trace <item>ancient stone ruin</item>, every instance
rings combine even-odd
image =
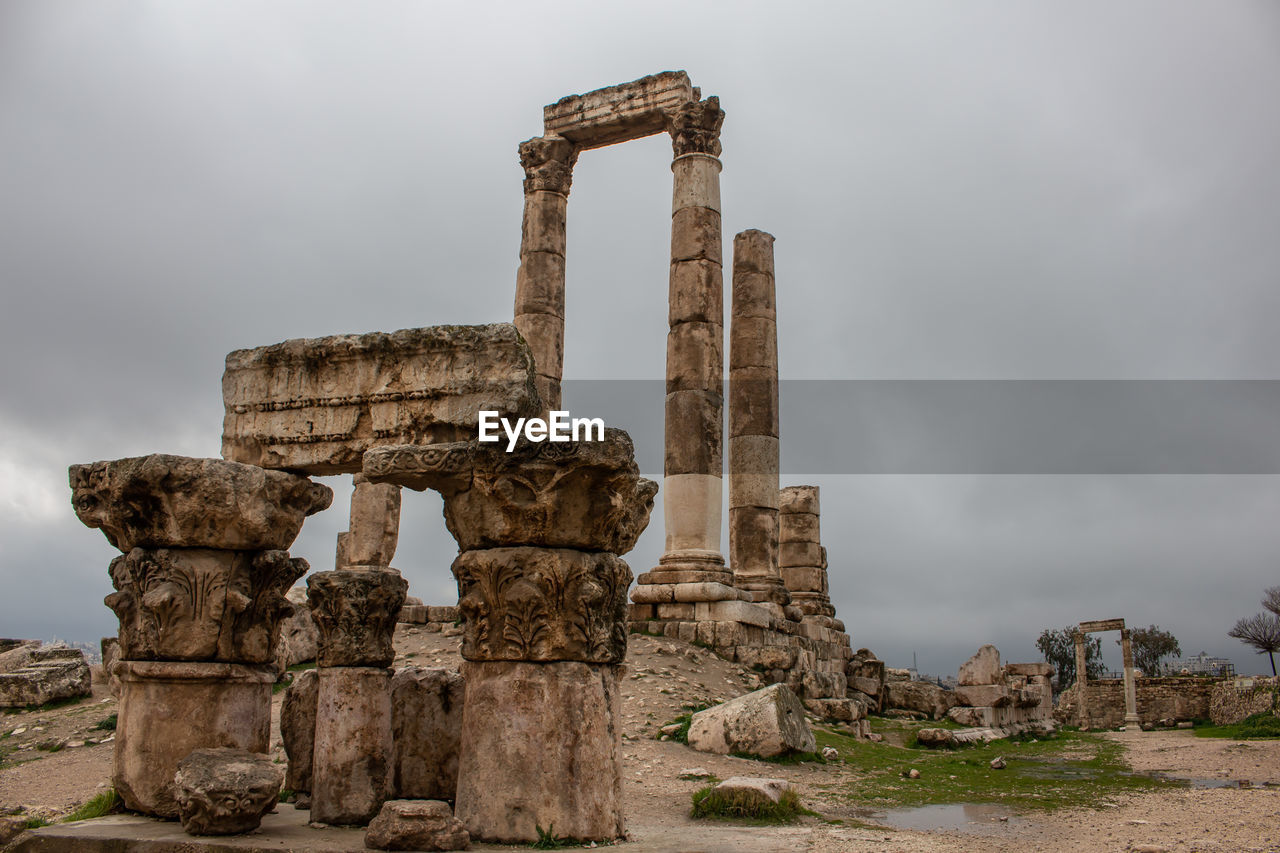
[[[75,513],[121,552],[109,569],[120,630],[111,670],[121,690],[113,780],[130,810],[178,819],[194,834],[256,826],[263,792],[281,782],[251,757],[267,750],[272,684],[285,665],[314,653],[318,668],[295,679],[283,703],[281,729],[290,763],[283,784],[309,801],[312,822],[372,826],[367,843],[387,847],[430,836],[445,844],[534,841],[543,826],[575,839],[606,841],[624,836],[618,686],[630,629],[705,643],[727,658],[755,667],[789,699],[787,720],[808,712],[866,727],[865,711],[879,704],[882,662],[855,656],[830,602],[817,487],[779,488],[780,429],[773,236],[752,229],[734,238],[729,346],[729,560],[720,550],[724,463],[724,297],[719,178],[723,111],[679,71],[562,99],[544,109],[543,135],[519,145],[525,202],[513,324],[434,327],[300,340],[233,352],[225,359],[222,460],[158,455],[71,466]],[[503,446],[477,441],[479,411],[524,418],[561,408],[565,302],[565,226],[572,169],[580,152],[666,131],[674,144],[664,469],[665,552],[634,589],[626,555],[647,525],[658,485],[640,476],[630,435],[611,427],[601,440]],[[403,487],[438,491],[459,553],[451,566],[460,593],[456,607],[429,607],[407,597],[407,584],[394,567]],[[309,476],[352,475],[349,528],[337,538],[334,567],[308,576],[304,596],[292,586],[310,567],[287,553],[306,517],[330,506],[332,492]],[[390,670],[397,619],[442,626],[460,619],[462,672],[414,667]],[[216,815],[208,804],[234,775],[246,807]]]

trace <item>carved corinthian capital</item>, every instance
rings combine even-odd
[[[314,573],[308,579],[308,598],[320,635],[317,663],[322,667],[343,666],[388,667],[394,659],[393,636],[395,625],[407,591],[408,582],[396,572],[342,570]]]
[[[577,158],[578,150],[570,141],[558,136],[532,138],[519,145],[520,162],[525,172],[524,189],[525,194],[540,190],[548,190],[567,195],[571,187],[572,170]]]
[[[697,152],[719,157],[722,149],[719,137],[725,114],[720,108],[718,97],[713,96],[701,101],[691,101],[683,104],[666,114],[667,129],[672,139],[674,157]]]

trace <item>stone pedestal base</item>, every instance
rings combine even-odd
[[[179,762],[196,749],[230,747],[265,754],[269,746],[272,683],[275,679],[275,667],[201,662],[119,661],[115,669],[122,686],[115,743],[113,783],[128,809],[168,818],[179,817],[174,778]]]
[[[315,822],[336,825],[366,825],[376,816],[389,795],[389,778],[392,760],[391,671],[381,667],[320,667],[319,674],[312,780],[311,819]]]
[[[603,841],[622,837],[624,830],[620,756],[621,718],[618,685],[623,666],[574,662],[539,663],[519,662],[465,662],[463,668],[465,695],[455,814],[476,840],[512,843],[537,841],[537,826],[569,838]]]

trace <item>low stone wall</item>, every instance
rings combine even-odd
[[[1136,678],[1137,712],[1142,726],[1154,726],[1169,720],[1178,722],[1210,718],[1210,696],[1219,681],[1211,678],[1178,676],[1180,677]],[[1118,728],[1124,724],[1125,707],[1123,679],[1102,679],[1087,682],[1088,719],[1091,728]],[[1077,724],[1079,720],[1077,689],[1074,685],[1061,695],[1055,717],[1064,724]]]
[[[1211,693],[1209,717],[1215,725],[1225,725],[1237,723],[1256,713],[1280,712],[1280,677],[1250,677],[1246,678],[1235,678],[1216,682]]]

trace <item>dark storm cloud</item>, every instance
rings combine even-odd
[[[598,4],[453,6],[415,3],[18,3],[0,6],[0,511],[1,632],[93,640],[112,625],[102,605],[110,548],[69,514],[66,464],[160,450],[217,456],[221,416],[219,381],[225,352],[299,336],[510,319],[521,210],[516,142],[540,133],[540,107],[559,96],[679,67],[725,104],[724,234],[757,226],[776,234],[780,355],[784,380],[1136,380],[1279,379],[1280,111],[1280,13],[1273,4],[896,4],[890,5],[650,4],[632,10]],[[1112,615],[1171,627],[1184,643],[1255,664],[1224,632],[1277,577],[1275,477],[953,477],[823,476],[824,529],[836,602],[855,639],[902,665],[914,648],[931,671],[948,672],[983,641],[1026,659],[1041,627]],[[665,353],[670,147],[657,138],[582,155],[570,203],[567,377],[660,381]],[[408,501],[398,561],[423,599],[446,598],[451,544],[429,495]],[[809,449],[858,421],[895,425],[884,412],[821,412],[796,402],[783,413],[784,437]],[[326,515],[310,520],[295,550],[323,568],[344,525],[345,493]],[[662,507],[629,562],[640,572],[657,561]],[[656,414],[631,428],[644,455],[661,447]],[[1216,423],[1255,422],[1256,415],[1225,403]]]

